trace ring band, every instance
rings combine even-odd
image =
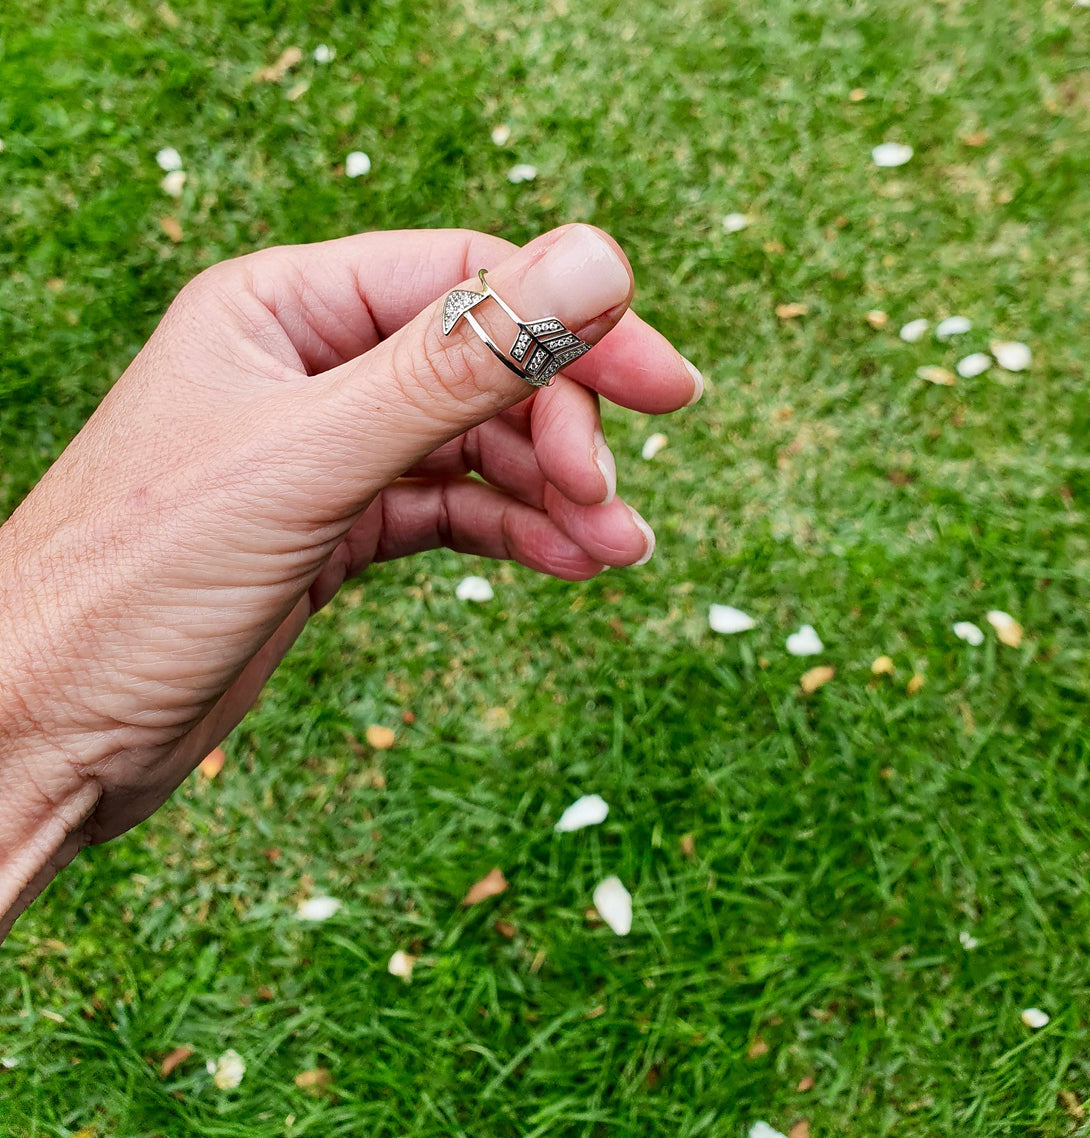
[[[478,274],[483,289],[481,293],[457,289],[449,293],[443,305],[442,324],[444,335],[450,335],[459,320],[464,319],[494,355],[512,372],[535,387],[549,385],[559,371],[590,350],[591,346],[574,334],[556,317],[548,317],[525,322],[494,292],[485,280],[487,270],[481,269]],[[518,328],[509,353],[503,352],[472,314],[471,310],[488,298],[493,299]]]

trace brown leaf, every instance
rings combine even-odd
[[[919,673],[915,673],[910,679],[906,686],[906,690],[909,695],[916,695],[925,686],[925,677]]]
[[[331,1072],[324,1068],[317,1068],[301,1072],[294,1077],[294,1084],[301,1089],[309,1089],[320,1090],[330,1084],[332,1080]]]
[[[1058,1092],[1059,1100],[1064,1109],[1071,1118],[1077,1122],[1081,1122],[1086,1116],[1086,1110],[1075,1093],[1068,1089],[1063,1089]]]
[[[289,46],[274,63],[256,72],[254,76],[254,82],[279,82],[290,68],[302,61],[304,52],[297,46]]]
[[[464,907],[469,907],[502,893],[508,889],[508,882],[499,868],[495,867],[471,887],[462,902]]]
[[[412,725],[416,719],[415,713],[411,710],[404,710],[401,715],[402,722],[407,725]]]
[[[804,1118],[793,1124],[788,1134],[788,1138],[809,1138],[810,1132],[810,1128],[808,1120]]]
[[[679,845],[680,851],[685,858],[689,860],[695,860],[695,838],[693,833],[685,833],[679,840]]]
[[[225,763],[226,757],[225,753],[221,748],[217,747],[212,751],[200,762],[199,767],[201,774],[208,779],[214,779],[221,771]]]
[[[165,1079],[180,1065],[190,1058],[194,1053],[194,1049],[187,1046],[179,1046],[165,1056],[160,1065],[159,1074],[161,1079]]]
[[[809,310],[809,305],[799,302],[792,302],[790,303],[783,303],[776,306],[775,311],[776,316],[782,320],[790,320],[807,314]]]
[[[796,1089],[799,1092],[808,1092],[815,1086],[815,1078],[811,1075],[807,1075],[800,1079]]]
[[[376,750],[386,750],[393,747],[396,739],[394,731],[388,727],[373,724],[367,727],[365,737],[369,746]]]
[[[978,130],[964,136],[961,140],[964,145],[971,147],[978,148],[984,146],[989,140],[989,136],[986,130]]]
[[[928,365],[919,367],[916,372],[917,377],[935,385],[952,386],[956,384],[956,377],[949,369],[939,366]]]
[[[172,243],[179,244],[184,238],[184,233],[178,220],[172,216],[164,216],[159,219],[160,225],[164,233]]]
[[[495,922],[493,927],[498,934],[508,940],[512,940],[515,936],[517,932],[516,926],[505,920],[500,919]]]
[[[750,1044],[745,1055],[749,1059],[753,1059],[761,1056],[767,1054],[769,1050],[769,1046],[760,1033],[757,1033]]]
[[[257,990],[257,995],[260,1000],[267,1002],[273,1000],[275,997],[275,991],[268,985],[260,985]]]
[[[811,694],[830,681],[836,675],[836,669],[828,665],[819,665],[805,672],[800,679],[800,687],[804,693]]]

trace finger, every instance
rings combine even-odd
[[[373,560],[388,560],[430,549],[445,547],[458,552],[515,561],[530,568],[568,580],[584,580],[597,574],[603,566],[555,524],[549,515],[480,482],[463,480],[444,483],[398,482],[386,489],[381,496],[382,527]]]
[[[615,461],[603,434],[597,396],[580,384],[560,374],[553,386],[540,392],[533,404],[531,424],[536,461],[544,477],[573,502],[590,506],[612,501],[616,491],[617,474]]]
[[[545,497],[546,508],[549,515],[560,529],[592,558],[612,566],[644,565],[651,557],[655,548],[655,536],[650,526],[635,509],[619,498],[607,504],[586,506],[572,502],[553,487],[547,487]]]
[[[447,441],[527,397],[527,384],[500,362],[463,319],[446,335],[441,319],[443,296],[406,326],[364,355],[308,383],[297,397],[297,412],[289,429],[313,432],[302,448],[314,465],[301,489],[310,519],[327,509],[342,517],[344,510],[361,508],[374,492]],[[629,265],[614,241],[593,227],[573,224],[540,237],[492,269],[488,284],[525,321],[553,315],[583,340],[593,345],[616,324],[631,297],[632,283]],[[478,304],[475,313],[497,343],[511,344],[516,327],[491,299]]]
[[[594,351],[578,360],[564,372],[569,378],[593,389],[612,402],[642,413],[659,414],[671,412],[699,401],[705,389],[705,381],[697,368],[672,346],[669,341],[632,311],[628,311]]]
[[[478,473],[494,486],[538,509],[543,509],[545,480],[538,463],[530,436],[498,416],[443,445],[404,473],[407,478],[449,479],[459,478],[471,473]]]

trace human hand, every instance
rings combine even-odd
[[[213,267],[185,287],[147,344],[58,462],[0,531],[0,637],[6,659],[0,660],[0,815],[0,911],[11,919],[80,847],[115,835],[149,815],[243,715],[311,613],[371,563],[434,547],[508,558],[569,580],[645,560],[653,547],[652,531],[615,493],[615,468],[601,433],[596,394],[642,412],[672,411],[700,396],[700,377],[666,340],[627,310],[631,273],[615,242],[587,226],[569,226],[542,236],[520,250],[497,238],[463,231],[376,233],[315,245],[270,249]],[[443,296],[488,267],[490,285],[526,318],[554,315],[590,343],[609,337],[544,389],[533,390],[506,370],[463,324],[443,338],[438,312]]]

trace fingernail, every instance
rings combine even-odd
[[[543,256],[534,270],[534,288],[563,306],[564,310],[587,322],[627,301],[631,284],[628,272],[611,245],[591,226],[575,225],[565,231]]]
[[[594,460],[604,479],[606,488],[605,497],[601,500],[601,504],[607,504],[613,500],[616,492],[617,472],[615,459],[607,444],[603,433],[599,430],[594,433]]]
[[[644,536],[646,543],[646,551],[633,565],[638,566],[645,565],[650,559],[655,551],[656,541],[655,535],[650,526],[633,507],[628,506],[633,522]]]
[[[700,371],[687,359],[683,358],[683,362],[693,379],[694,383],[694,391],[692,396],[685,406],[691,406],[698,402],[703,397],[705,390],[705,381]]]

